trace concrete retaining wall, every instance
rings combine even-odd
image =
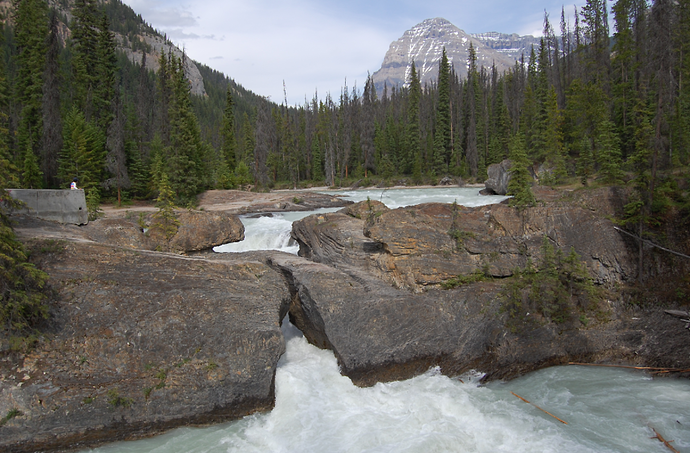
[[[26,204],[28,209],[14,212],[31,215],[42,219],[60,222],[66,224],[84,225],[88,223],[88,213],[83,190],[42,190],[20,189],[6,189],[14,199],[22,201]]]

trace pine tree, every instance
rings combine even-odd
[[[675,45],[678,58],[678,94],[675,106],[675,120],[672,128],[676,131],[675,150],[676,148],[676,158],[673,163],[676,166],[687,163],[690,158],[690,0],[679,0],[677,8],[678,13],[678,25],[675,40]]]
[[[40,170],[37,157],[34,153],[30,142],[27,142],[27,148],[24,152],[22,179],[22,187],[29,189],[38,189],[42,188],[43,178],[43,174]]]
[[[93,114],[95,122],[104,132],[108,130],[115,116],[115,93],[117,62],[117,57],[115,51],[116,47],[114,37],[110,31],[110,27],[107,17],[104,13],[98,22],[98,31],[96,47],[96,79],[93,88]]]
[[[11,154],[9,144],[10,141],[8,105],[7,86],[5,75],[5,68],[4,61],[0,58],[0,198],[7,201],[10,197],[4,193],[4,188],[16,188],[20,187],[19,178],[19,172],[15,164],[11,158]],[[0,215],[2,215],[2,207],[0,203]]]
[[[94,186],[89,188],[85,190],[85,196],[88,215],[88,220],[93,222],[104,215],[100,207],[100,192],[98,188]]]
[[[422,152],[420,144],[420,111],[421,85],[419,80],[414,62],[412,62],[410,76],[409,88],[408,115],[407,144],[408,149],[407,156],[405,163],[405,169],[408,174],[411,172],[415,181],[421,181],[421,170]]]
[[[184,75],[183,62],[172,55],[170,67],[171,77],[170,81],[172,97],[169,104],[170,136],[170,144],[167,148],[167,164],[171,187],[181,200],[187,202],[193,202],[194,198],[203,188],[203,177],[205,173],[203,165],[203,149],[198,122],[192,108],[190,98],[189,85]]]
[[[441,60],[439,64],[438,87],[438,100],[436,112],[436,124],[434,134],[433,162],[432,173],[437,176],[446,173],[448,169],[448,162],[450,157],[451,151],[450,116],[450,67],[446,51],[444,46]],[[473,52],[473,48],[470,43],[470,52]],[[476,164],[474,170],[476,175]]]
[[[74,88],[73,99],[76,105],[84,114],[86,120],[90,121],[94,115],[93,97],[99,83],[98,77],[99,73],[98,61],[99,55],[99,31],[100,27],[97,0],[75,0],[73,11],[74,21],[71,26],[73,46],[73,84]]]
[[[635,151],[629,160],[634,176],[630,182],[634,189],[624,208],[625,213],[624,224],[635,228],[638,238],[638,282],[644,281],[643,269],[643,243],[641,239],[645,236],[646,229],[651,225],[657,224],[657,220],[653,217],[652,206],[654,197],[652,168],[651,163],[653,155],[653,144],[654,130],[651,122],[652,118],[651,108],[645,102],[640,100],[635,107],[633,112],[635,127]]]
[[[53,8],[50,15],[50,32],[48,37],[46,66],[44,75],[43,96],[43,138],[42,171],[44,175],[44,183],[46,187],[57,187],[58,159],[62,145],[62,134],[60,68],[59,56],[60,52],[60,42],[57,11]]]
[[[623,175],[621,167],[621,159],[619,141],[618,135],[616,134],[614,124],[608,119],[600,123],[597,128],[597,145],[599,149],[597,153],[600,159],[600,171],[604,183],[609,184],[617,184],[621,182]]]
[[[584,27],[584,36],[588,45],[585,50],[586,56],[586,66],[588,78],[587,82],[593,83],[598,85],[608,92],[610,64],[608,10],[605,0],[587,0],[580,13]]]
[[[163,173],[158,190],[158,196],[156,205],[159,210],[153,214],[153,221],[151,227],[154,231],[162,234],[165,239],[168,243],[177,233],[180,223],[177,218],[174,210],[175,206],[174,201],[176,197],[168,180],[167,174]]]
[[[551,176],[548,181],[556,184],[564,182],[567,174],[563,145],[563,139],[561,131],[562,121],[562,116],[558,106],[556,92],[552,85],[550,89],[545,111],[546,115],[543,133],[543,143],[544,149],[543,153],[546,162],[551,168]]]
[[[253,180],[249,168],[243,160],[241,160],[235,169],[234,178],[236,183],[240,189],[244,189],[247,185],[251,184]]]
[[[236,148],[235,125],[234,101],[231,90],[228,86],[226,96],[226,106],[224,112],[221,132],[222,142],[222,154],[226,165],[229,171],[234,171],[236,164]]]
[[[65,185],[75,177],[79,178],[79,186],[84,189],[98,186],[103,172],[105,149],[105,138],[97,127],[86,121],[83,113],[74,106],[65,119],[63,133],[63,145],[58,162],[58,177]]]
[[[23,162],[32,165],[38,165],[35,156],[41,153],[43,129],[43,76],[46,65],[46,56],[47,52],[46,39],[48,35],[48,12],[47,3],[43,0],[23,0],[15,2],[15,38],[18,49],[17,68],[17,96],[22,106],[17,134],[18,147],[24,156]],[[37,188],[35,178],[24,181],[24,187]],[[24,174],[35,174],[35,168],[23,170]],[[27,150],[31,151],[30,155]]]
[[[646,12],[646,2],[642,0],[617,0],[613,7],[613,11],[616,31],[614,35],[615,41],[613,48],[612,73],[613,116],[621,142],[621,149],[624,159],[634,152],[634,128],[632,120],[633,111],[638,94],[637,87],[640,77],[642,44],[640,41],[640,29],[644,27],[644,16]]]
[[[23,244],[18,241],[12,228],[9,218],[4,211],[5,206],[0,204],[0,339],[9,340],[11,349],[20,350],[25,350],[37,339],[36,330],[38,323],[48,318],[49,310],[47,294],[47,287],[48,275],[28,262],[28,256]],[[12,199],[4,193],[4,189],[0,189],[0,195],[4,199]],[[0,180],[0,188],[5,186],[5,181]]]
[[[520,132],[510,140],[510,153],[511,167],[510,172],[511,176],[508,187],[508,194],[513,197],[510,201],[510,205],[520,207],[532,206],[536,201],[531,189],[532,179],[528,170],[529,162],[525,148],[524,137]]]
[[[322,159],[323,154],[321,150],[319,137],[315,137],[312,141],[311,156],[312,154],[312,168],[311,172],[312,176],[312,180],[317,181],[321,181],[324,179]]]
[[[377,98],[376,91],[372,76],[368,75],[364,91],[363,97],[361,133],[360,141],[362,148],[363,156],[362,160],[364,165],[365,176],[368,176],[368,171],[375,171],[375,148],[374,144],[375,134],[375,120],[374,111]]]

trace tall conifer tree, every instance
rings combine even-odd
[[[414,62],[412,62],[410,76],[409,88],[408,117],[407,143],[408,149],[407,158],[405,164],[407,172],[411,172],[415,181],[421,181],[422,171],[422,153],[420,145],[420,110],[421,86]]]
[[[221,131],[222,145],[222,154],[227,166],[230,171],[234,171],[236,164],[236,148],[235,125],[234,100],[231,92],[231,88],[228,86],[226,94],[226,104],[224,112]]]
[[[17,68],[17,96],[21,104],[21,110],[17,135],[17,144],[22,156],[22,163],[32,167],[23,169],[23,187],[37,188],[38,157],[41,153],[43,130],[43,76],[45,71],[47,50],[46,41],[48,34],[48,8],[45,0],[23,0],[15,2],[15,38],[18,49]],[[28,153],[34,154],[29,157]]]
[[[448,168],[448,163],[451,152],[450,111],[450,66],[445,48],[444,46],[441,60],[439,64],[438,85],[438,100],[436,114],[436,124],[434,134],[433,162],[432,173],[438,176],[446,172]],[[471,43],[469,48],[473,49]]]

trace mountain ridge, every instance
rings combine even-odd
[[[437,78],[439,62],[445,47],[450,62],[460,78],[467,78],[467,71],[470,42],[474,48],[477,58],[477,67],[490,67],[495,65],[500,73],[512,67],[522,54],[528,52],[530,46],[539,44],[539,38],[495,32],[470,34],[460,29],[447,20],[439,17],[425,20],[403,33],[402,37],[392,43],[384,58],[381,68],[372,75],[377,91],[382,92],[384,86],[400,88],[405,86],[409,81],[412,61],[414,61],[422,84],[433,82]]]

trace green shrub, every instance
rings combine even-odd
[[[120,407],[129,408],[133,404],[133,400],[131,398],[121,397],[117,389],[112,389],[108,391],[108,403],[115,408]]]
[[[598,292],[586,268],[573,248],[565,256],[560,250],[555,251],[549,240],[545,235],[541,249],[541,259],[535,268],[530,259],[525,268],[516,270],[512,279],[504,285],[501,294],[503,312],[507,312],[511,321],[523,321],[527,312],[537,313],[543,316],[545,320],[557,323],[565,323],[578,314],[583,325],[587,325],[588,321],[583,313],[595,304],[599,296]]]
[[[35,343],[38,339],[36,327],[43,320],[48,319],[48,300],[49,288],[47,287],[48,275],[28,261],[28,255],[24,245],[17,240],[9,219],[0,208],[0,337],[9,340],[12,349],[26,349]],[[7,199],[6,193],[3,189],[0,198]]]

